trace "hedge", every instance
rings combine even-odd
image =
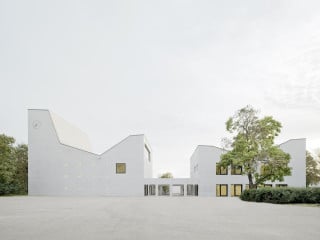
[[[255,189],[244,190],[240,196],[240,199],[245,201],[260,202],[275,203],[279,204],[294,203],[320,203],[320,188],[261,188]]]

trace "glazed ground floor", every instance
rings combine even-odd
[[[191,181],[184,179],[183,180],[179,179],[155,179],[152,183],[144,184],[144,196],[199,196],[199,191],[202,185],[192,183]],[[211,188],[213,195],[217,197],[239,197],[244,189],[249,189],[249,184],[243,184],[239,183],[231,184],[226,184],[220,183],[222,184],[213,184]],[[287,187],[288,185],[284,183],[278,184],[265,184],[258,187]]]
[[[203,240],[220,239],[229,240],[239,239],[256,240],[284,239],[297,240],[311,240],[318,239],[320,235],[320,207],[309,207],[298,205],[280,205],[260,203],[243,202],[237,198],[191,197],[138,197],[134,198],[122,197],[0,197],[0,230],[2,239],[38,239],[45,240],[68,239],[93,239],[97,240],[112,239],[132,240],[145,239],[161,240],[166,239]]]

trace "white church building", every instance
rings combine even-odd
[[[99,155],[91,152],[90,144],[86,135],[78,129],[52,112],[40,109],[28,109],[28,139],[29,151],[28,156],[29,166],[28,181],[29,195],[80,196],[212,196],[217,197],[238,196],[247,187],[248,181],[247,177],[242,174],[242,169],[230,167],[228,169],[216,168],[216,163],[220,161],[220,156],[225,150],[214,146],[201,145],[197,146],[190,159],[190,178],[174,178],[170,179],[158,178],[153,178],[152,173],[153,160],[152,155],[152,149],[144,135],[131,135]],[[284,182],[268,182],[264,185],[271,187],[306,187],[306,139],[293,139],[279,145],[281,149],[290,154],[291,158],[290,163],[293,175],[285,177]]]

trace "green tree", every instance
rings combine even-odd
[[[320,164],[319,160],[315,159],[311,154],[311,153],[307,151],[306,154],[306,183],[307,187],[311,185],[317,185],[320,181],[320,169],[318,168],[318,164]]]
[[[161,173],[160,178],[173,178],[173,177],[172,173],[168,172],[162,174]],[[162,189],[165,194],[165,195],[169,195],[169,186],[163,186]]]
[[[161,173],[160,178],[173,178],[173,177],[172,173],[168,172],[162,174]]]
[[[28,190],[28,146],[25,144],[19,144],[19,145],[15,147],[15,163],[16,165],[15,178],[14,182],[17,187],[17,193],[22,194],[27,194]]]
[[[291,170],[288,165],[290,160],[290,155],[282,151],[279,147],[274,145],[274,140],[281,130],[281,123],[275,120],[271,116],[267,116],[261,119],[258,118],[258,111],[254,109],[250,106],[246,106],[236,112],[234,116],[229,118],[226,123],[226,130],[234,135],[231,139],[224,139],[225,145],[225,149],[229,151],[222,155],[217,167],[237,166],[242,168],[242,174],[248,175],[249,187],[253,188],[267,181],[283,181],[284,177],[291,174]]]
[[[13,145],[15,141],[14,138],[1,134],[0,137],[0,195],[12,193],[15,191],[14,180],[15,173],[16,169],[14,157],[14,147]]]

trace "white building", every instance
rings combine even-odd
[[[166,195],[177,196],[231,196],[238,195],[245,188],[248,181],[246,176],[239,175],[239,169],[216,169],[216,164],[224,150],[213,146],[198,146],[191,157],[190,168],[190,178],[182,178],[166,179],[152,178],[152,150],[144,135],[131,135],[126,138],[100,155],[91,152],[87,135],[48,110],[30,109],[28,113],[29,177],[29,195],[48,195],[79,196],[83,195],[122,196]],[[267,183],[275,186],[279,184],[298,187],[305,187],[305,160],[306,144],[305,139],[294,139],[279,145],[283,150],[291,155],[292,176],[285,177],[285,182]]]

